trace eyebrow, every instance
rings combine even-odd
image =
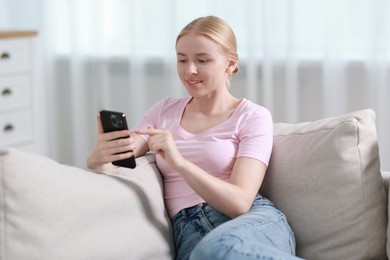
[[[200,57],[198,56],[212,56],[208,53],[199,53],[194,56]],[[188,56],[186,54],[178,52],[177,55],[178,56]]]

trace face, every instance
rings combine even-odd
[[[202,35],[194,33],[190,33],[180,37],[176,45],[177,59],[177,69],[179,77],[190,95],[195,97],[213,94],[226,89],[226,84],[228,76],[229,66],[229,61],[223,52],[221,46],[216,43],[212,40]]]

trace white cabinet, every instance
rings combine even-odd
[[[10,146],[17,147],[23,150],[42,154],[46,154],[46,139],[42,136],[44,124],[42,120],[45,116],[44,106],[38,105],[46,100],[36,100],[42,97],[39,93],[43,93],[43,86],[39,82],[39,77],[36,60],[36,32],[0,32],[0,146]]]

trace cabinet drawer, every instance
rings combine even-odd
[[[31,111],[27,110],[28,111],[17,112],[5,114],[0,114],[0,146],[14,145],[15,144],[31,141],[33,139],[32,116]]]
[[[29,70],[30,66],[29,40],[24,38],[19,38],[17,39],[5,39],[0,42],[0,74],[10,73],[17,72],[21,72]]]
[[[10,109],[17,108],[26,107],[30,106],[31,102],[31,93],[30,78],[27,74],[22,76],[12,77],[0,77],[0,111]]]

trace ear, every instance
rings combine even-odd
[[[229,61],[228,67],[227,67],[226,71],[230,76],[233,75],[233,74],[237,67],[237,63],[233,61]]]

